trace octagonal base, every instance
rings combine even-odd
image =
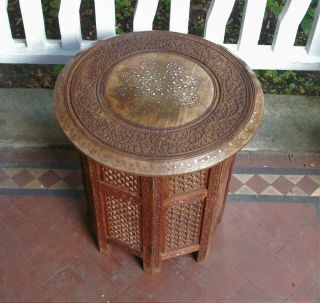
[[[109,253],[111,245],[117,245],[122,247],[137,256],[143,259],[143,267],[146,272],[155,273],[160,271],[161,261],[167,259],[190,253],[195,252],[197,261],[203,260],[207,256],[211,236],[217,224],[220,220],[223,212],[234,156],[213,167],[192,173],[174,176],[145,177],[124,173],[102,165],[82,154],[83,173],[85,190],[93,225],[96,233],[99,250],[103,253]]]

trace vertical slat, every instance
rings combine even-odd
[[[81,0],[61,0],[60,8],[59,13],[59,23],[61,35],[62,45],[63,49],[70,50],[75,49],[79,49],[81,45],[82,38],[80,20],[80,16],[79,12],[80,8]]]
[[[258,44],[259,39],[262,25],[266,6],[267,0],[246,0],[243,16],[238,46],[239,44],[239,51],[244,51],[250,49]]]
[[[170,31],[180,32],[183,33],[188,33],[189,18],[190,10],[190,0],[171,0],[170,15]]]
[[[313,23],[308,39],[306,47],[309,54],[314,55],[320,55],[320,2],[319,0],[318,4]]]
[[[41,0],[20,0],[20,5],[21,13],[23,21],[26,38],[27,45],[29,49],[41,49],[45,48],[46,40],[44,21],[42,9]]]
[[[136,6],[134,17],[133,26],[133,30],[136,31],[141,31],[152,30],[153,21],[155,16],[158,4],[158,0],[138,0]]]
[[[0,2],[0,47],[3,48],[7,47],[9,44],[13,42],[11,30],[8,15],[7,8],[8,0],[3,0],[1,1]]]
[[[104,39],[115,35],[116,33],[115,29],[116,25],[115,20],[115,1],[113,0],[95,0],[95,14],[96,20],[97,38],[100,39]]]
[[[297,33],[298,27],[304,16],[312,0],[287,0],[286,4],[280,14],[275,33],[273,44],[273,50],[276,51],[285,52],[289,48],[294,45],[295,38]]]
[[[207,16],[205,27],[204,37],[209,40],[213,42],[222,44],[224,40],[226,24],[231,14],[232,10],[234,6],[235,0],[212,0],[208,11]]]

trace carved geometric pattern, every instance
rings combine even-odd
[[[106,212],[108,228],[108,236],[118,240],[125,243],[132,248],[136,249],[141,250],[141,246],[140,225],[141,220],[140,207],[132,201],[126,200],[119,198],[113,196],[105,195],[106,207]]]
[[[169,192],[170,196],[189,191],[201,188],[206,188],[207,183],[206,180],[206,170],[203,170],[193,173],[175,176],[169,177]]]
[[[104,166],[100,166],[102,167],[101,176],[101,180],[106,183],[111,184],[124,189],[131,192],[136,193],[138,193],[138,177],[133,175],[127,174]]]
[[[204,201],[203,199],[199,199],[188,203],[184,203],[176,206],[172,206],[167,210],[165,218],[165,251],[169,251],[193,245],[199,244]]]

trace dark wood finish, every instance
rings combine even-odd
[[[160,31],[152,31],[122,35],[98,42],[92,47],[76,56],[60,73],[56,86],[54,96],[57,119],[66,135],[83,154],[84,185],[100,252],[109,253],[111,245],[119,245],[142,259],[144,270],[151,273],[159,272],[163,260],[196,251],[196,260],[201,261],[207,256],[212,234],[223,213],[234,155],[248,142],[257,129],[263,114],[263,93],[257,78],[247,65],[224,48],[196,36]]]
[[[208,253],[211,237],[222,213],[228,188],[229,178],[234,157],[230,158],[211,168],[187,174],[174,176],[150,177],[139,176],[114,170],[83,156],[83,166],[84,182],[92,218],[92,223],[96,232],[98,246],[101,252],[109,253],[111,244],[120,246],[137,256],[143,258],[143,267],[146,272],[155,273],[160,271],[161,261],[188,253],[197,252],[197,261],[203,261]]]

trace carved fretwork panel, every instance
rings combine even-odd
[[[204,190],[207,186],[207,170],[203,170],[196,172],[182,175],[174,176],[169,177],[169,195],[171,196],[182,193],[187,192],[194,190],[204,188]]]
[[[202,216],[203,215],[204,199],[198,198],[199,199],[189,202],[183,202],[177,205],[173,205],[168,208],[165,215],[165,240],[164,251],[166,252],[182,248],[193,245],[199,244],[200,239]]]
[[[131,249],[141,250],[141,211],[140,206],[129,199],[125,199],[106,194],[105,197],[106,214],[107,222],[108,237],[118,240],[129,246]]]
[[[127,191],[134,193],[139,194],[139,177],[122,172],[115,170],[105,166],[101,166],[101,181],[115,186],[126,190]]]

